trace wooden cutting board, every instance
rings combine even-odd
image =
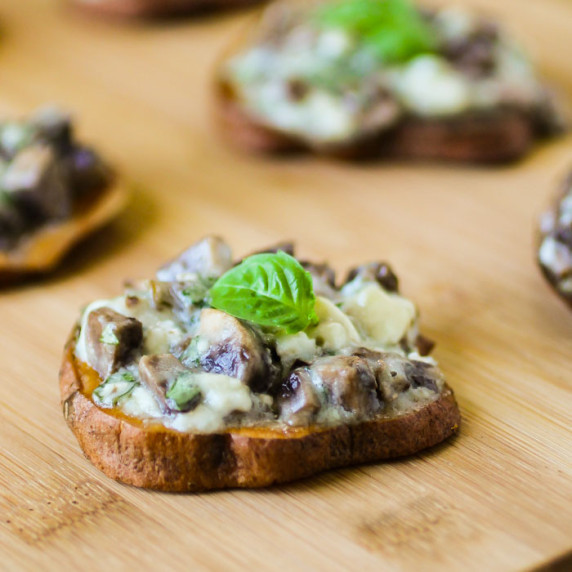
[[[134,190],[129,212],[74,251],[66,266],[51,279],[0,293],[0,359],[2,364],[0,406],[0,568],[9,570],[100,569],[205,569],[522,570],[564,558],[561,569],[571,566],[572,532],[572,313],[551,293],[535,266],[533,237],[537,217],[572,161],[572,138],[543,147],[517,166],[491,169],[395,164],[349,165],[314,159],[267,160],[242,155],[222,145],[210,118],[209,93],[212,67],[224,46],[243,27],[249,13],[149,25],[125,26],[78,17],[56,0],[3,0],[0,6],[0,113],[24,113],[49,100],[72,108],[81,122],[81,133],[115,160]],[[403,292],[420,303],[424,333],[439,341],[435,355],[456,391],[463,415],[462,431],[454,441],[411,459],[333,472],[296,484],[260,491],[237,491],[198,495],[168,495],[133,489],[108,480],[84,459],[60,411],[57,378],[62,346],[83,303],[119,292],[124,277],[150,276],[162,261],[207,233],[224,234],[239,255],[283,239],[295,238],[303,257],[329,260],[341,273],[357,261],[390,260],[401,277]],[[530,48],[545,73],[572,101],[572,3],[568,0],[483,0],[462,3],[482,6],[505,21]]]

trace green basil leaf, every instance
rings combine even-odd
[[[339,0],[319,8],[317,12],[317,24],[323,27],[341,28],[356,36],[358,40],[371,49],[384,63],[402,63],[422,53],[436,52],[438,44],[436,36],[429,24],[425,22],[416,7],[407,0]]]
[[[303,330],[309,325],[318,322],[314,308],[315,298],[311,276],[295,258],[281,251],[272,254],[257,254],[244,259],[241,263],[224,274],[215,284],[210,292],[210,302],[213,307],[224,311],[238,318],[288,333],[293,333]]]
[[[200,388],[194,383],[192,374],[184,373],[177,377],[169,389],[166,393],[166,397],[174,404],[174,409],[183,412],[191,410],[197,405],[200,398],[201,392]]]

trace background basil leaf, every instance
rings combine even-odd
[[[437,40],[430,26],[424,20],[413,4],[407,0],[341,0],[326,4],[317,11],[317,23],[324,27],[341,28],[355,35],[361,42],[369,47],[382,60],[387,63],[398,63],[406,61],[419,54],[433,52],[437,49]]]
[[[260,325],[277,329],[291,334],[304,329],[311,323],[317,322],[317,317],[314,310],[315,300],[311,275],[305,270],[296,259],[283,252],[273,254],[257,254],[244,259],[240,264],[227,272],[216,282],[210,292],[210,302],[213,307],[224,311],[234,316]]]

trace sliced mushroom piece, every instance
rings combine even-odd
[[[344,284],[346,284],[357,278],[367,281],[377,282],[381,286],[388,292],[398,292],[398,279],[390,265],[384,262],[374,262],[361,265],[350,270]]]
[[[311,374],[320,380],[332,404],[364,417],[369,417],[380,411],[383,405],[378,395],[375,375],[366,360],[356,356],[334,356],[318,359],[310,368]]]
[[[280,418],[290,425],[309,425],[314,419],[320,407],[320,403],[314,387],[312,383],[310,373],[306,367],[300,367],[291,372],[289,376],[284,380],[280,388],[276,401],[278,407]]]
[[[438,392],[438,383],[442,376],[440,370],[435,366],[429,363],[415,360],[409,360],[405,367],[405,373],[413,388],[424,387],[434,392]]]
[[[439,369],[430,363],[409,359],[396,353],[378,353],[376,364],[370,363],[375,372],[379,386],[385,401],[390,402],[394,400],[402,393],[412,388],[424,387],[437,393],[439,384],[443,376]],[[371,353],[369,359],[374,359]]]
[[[66,152],[71,149],[73,131],[71,117],[68,113],[54,106],[47,106],[40,109],[31,117],[30,124],[35,130],[36,134],[36,139],[54,145],[59,151]]]
[[[435,346],[435,342],[422,334],[417,334],[415,341],[415,348],[417,349],[417,353],[421,356],[428,356],[431,352]]]
[[[141,347],[143,336],[142,324],[137,319],[125,316],[107,307],[103,307],[93,311],[89,315],[87,320],[86,343],[86,355],[88,363],[104,379],[124,365],[132,354]]]
[[[270,350],[266,348],[258,335],[249,327],[234,317],[224,312],[209,308],[201,311],[198,333],[198,344],[192,344],[198,351],[198,362],[203,369],[208,372],[223,374],[240,379],[255,392],[267,392],[272,388],[279,373],[279,368],[273,362]],[[188,356],[192,363],[194,356]]]
[[[160,268],[157,273],[157,279],[168,282],[184,280],[190,274],[195,274],[203,277],[212,279],[217,278],[223,274],[233,266],[232,257],[230,248],[221,238],[215,237],[207,237],[190,247],[169,263]]]
[[[195,408],[201,400],[201,390],[193,380],[193,373],[171,354],[161,354],[144,356],[139,360],[139,373],[142,381],[153,394],[162,410],[166,413],[174,411],[179,412],[188,412]]]
[[[60,219],[69,216],[71,212],[71,198],[67,188],[65,170],[51,148],[42,144],[34,144],[18,153],[5,171],[2,183],[4,191],[9,195],[12,201],[28,215],[40,219]]]
[[[312,277],[313,285],[315,293],[330,298],[335,298],[336,290],[335,282],[336,278],[334,269],[326,263],[317,264],[306,261],[300,261],[300,264],[309,272]]]

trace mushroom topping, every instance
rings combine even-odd
[[[413,388],[424,387],[434,392],[438,391],[437,381],[442,377],[438,369],[433,365],[425,362],[414,360],[410,360],[405,365],[405,373]]]
[[[316,360],[309,369],[312,376],[319,379],[332,404],[339,406],[346,411],[359,412],[360,416],[370,416],[381,410],[382,404],[377,393],[376,378],[366,360],[355,356],[333,356]]]
[[[198,405],[201,398],[201,390],[193,380],[193,373],[171,354],[163,354],[161,355],[150,355],[142,357],[139,362],[139,373],[142,381],[152,392],[163,411],[167,413],[172,411],[183,412],[191,411]]]
[[[127,362],[131,353],[140,348],[143,338],[142,323],[136,319],[122,315],[107,307],[103,307],[93,311],[88,315],[86,337],[86,347],[87,361],[98,373],[104,380]]]
[[[180,254],[177,258],[160,268],[157,273],[157,278],[162,281],[167,281],[167,282],[184,280],[189,274],[195,274],[207,278],[217,278],[223,274],[232,267],[232,257],[230,248],[223,240],[217,237],[207,237],[192,246]]]
[[[389,265],[384,262],[374,262],[362,265],[361,265],[350,270],[346,279],[345,284],[359,278],[364,281],[376,282],[388,292],[398,292],[398,280],[390,265]]]
[[[438,391],[438,383],[442,377],[437,367],[429,363],[416,360],[410,360],[396,353],[378,352],[360,348],[355,353],[366,358],[374,372],[384,401],[389,402],[394,401],[402,393],[409,390],[423,387],[435,392]]]
[[[209,308],[201,311],[198,335],[183,354],[183,363],[199,365],[207,372],[222,374],[237,378],[256,392],[266,392],[271,388],[278,373],[278,368],[273,362],[269,351],[255,332],[239,320],[221,311]]]
[[[335,296],[336,287],[335,282],[335,270],[326,263],[316,264],[306,261],[301,261],[301,265],[311,274],[315,293],[322,296],[331,297]]]
[[[38,110],[32,117],[30,123],[35,132],[35,139],[41,141],[52,144],[61,152],[68,152],[72,146],[72,136],[73,132],[71,118],[69,114],[55,107],[45,107]]]
[[[67,190],[64,169],[51,148],[43,144],[35,144],[19,152],[7,168],[3,176],[2,185],[5,192],[9,195],[13,202],[33,218],[42,219],[60,219],[70,215],[71,203]]]
[[[291,372],[287,379],[282,383],[276,401],[278,408],[280,417],[290,425],[309,425],[313,420],[320,407],[320,402],[316,394],[315,389],[312,383],[310,373],[306,367],[300,367]]]

